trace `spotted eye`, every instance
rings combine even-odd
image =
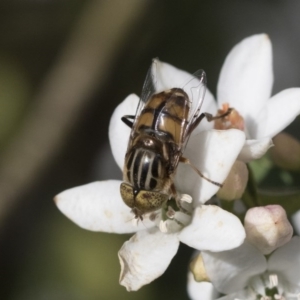
[[[141,190],[136,197],[135,202],[135,207],[137,208],[144,213],[153,211],[160,208],[163,204],[165,202],[169,199],[168,195],[157,192],[151,191]]]
[[[120,186],[120,193],[123,200],[126,205],[132,208],[134,207],[134,197],[133,190],[132,186],[128,184],[123,182]]]
[[[123,182],[120,187],[120,192],[123,200],[126,205],[130,207],[138,210],[142,214],[153,211],[160,208],[163,204],[165,202],[168,200],[169,196],[165,194],[159,192],[142,190],[139,191],[135,198],[134,199],[133,187],[127,183]]]

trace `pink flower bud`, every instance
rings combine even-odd
[[[259,249],[263,254],[268,254],[280,247],[286,243],[291,239],[293,233],[293,229],[287,218],[285,210],[281,206],[277,205],[269,205],[264,207],[255,207],[248,210],[245,217],[244,223],[246,234],[246,239]]]

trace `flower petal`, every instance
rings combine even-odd
[[[204,251],[201,253],[208,276],[216,289],[221,293],[228,294],[242,290],[246,286],[249,279],[253,276],[264,272],[268,266],[265,258],[262,253],[249,243],[245,241],[240,247],[229,251],[219,252],[212,252]]]
[[[248,179],[248,170],[246,165],[244,162],[237,160],[233,165],[229,174],[223,184],[223,187],[219,189],[217,193],[217,197],[220,199],[229,201],[236,200],[240,199],[242,196],[244,192],[247,185]]]
[[[174,88],[180,88],[184,90],[187,94],[189,98],[191,104],[190,111],[190,116],[197,112],[204,98],[206,87],[206,75],[203,70],[199,70],[193,74],[189,74],[189,73],[182,70],[178,69],[171,65],[160,61],[158,59],[154,59],[152,65],[152,74],[156,92],[160,92]]]
[[[125,115],[135,115],[139,101],[139,97],[134,94],[130,94],[124,101],[118,105],[114,111],[110,121],[109,128],[109,138],[112,152],[115,159],[117,163],[121,170],[123,169],[125,155],[127,150],[128,143],[131,130],[127,125],[122,122],[121,118]]]
[[[189,298],[192,300],[204,300],[202,299],[209,300],[213,300],[217,298],[218,294],[218,293],[210,282],[196,282],[192,273],[188,271],[188,283],[187,287]]]
[[[269,136],[273,137],[274,136],[281,131],[291,123],[300,113],[300,88],[291,88],[283,91],[279,93],[274,96],[267,102],[266,111],[262,111],[257,117],[257,132],[255,132],[255,136],[258,138]]]
[[[173,88],[183,88],[193,77],[193,75],[187,72],[182,70],[175,67],[170,64],[163,62],[157,59],[153,59],[152,69],[153,75],[156,87],[156,91],[159,92]]]
[[[252,123],[256,119],[257,115],[270,97],[273,81],[272,58],[272,47],[269,37],[265,34],[259,34],[248,37],[235,46],[230,52],[227,57],[221,71],[217,89],[217,99],[220,106],[224,103],[228,103],[238,111],[244,118],[247,125]]]
[[[155,226],[154,222],[150,221],[148,218],[144,218],[142,222],[135,222],[134,216],[131,212],[130,208],[125,205],[120,195],[119,191],[121,182],[116,180],[109,180],[107,181],[95,182],[66,190],[56,196],[54,200],[61,212],[78,225],[83,228],[93,231],[100,231],[114,233],[129,233],[134,232]]]
[[[245,136],[242,131],[234,129],[220,131],[216,130],[204,131],[199,133],[191,137],[184,154],[199,171],[208,178],[218,183],[223,183],[227,176],[243,145],[245,141]],[[191,195],[196,206],[199,202],[204,203],[212,197],[218,190],[219,186],[204,179],[191,169],[191,167],[185,164],[179,164],[176,180],[176,186],[180,192]]]
[[[247,289],[242,290],[235,293],[233,293],[229,295],[216,299],[219,300],[237,300],[242,299],[253,300],[257,300],[257,296],[255,290],[254,292],[251,288],[247,288]]]
[[[120,283],[121,285],[125,286],[128,291],[135,291],[162,275],[167,268],[178,249],[179,245],[179,241],[176,234],[167,234],[161,233],[156,227],[151,229],[137,232],[130,240],[124,243],[118,254],[121,266]]]
[[[273,146],[273,143],[271,138],[269,137],[265,137],[263,138],[252,140],[246,140],[246,141],[238,157],[238,160],[240,160],[246,163],[260,158],[266,153],[269,148]]]
[[[195,209],[193,218],[191,224],[185,227],[179,234],[180,241],[197,250],[222,251],[232,249],[241,245],[245,238],[245,230],[239,219],[234,215],[217,206],[211,205],[204,205]]]
[[[300,286],[300,279],[299,275],[300,265],[300,236],[294,236],[290,241],[290,242],[283,246],[277,249],[271,256],[268,261],[268,267],[269,271],[274,272],[280,274],[289,282]]]

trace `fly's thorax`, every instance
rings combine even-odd
[[[169,142],[172,141],[178,145],[182,143],[187,124],[188,124],[188,119],[190,108],[190,104],[188,96],[181,88],[174,88],[169,90],[153,95],[147,102],[137,119],[136,124],[136,133],[150,132],[155,133],[160,140]]]

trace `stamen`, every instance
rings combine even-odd
[[[269,277],[270,284],[270,288],[277,287],[278,285],[278,276],[275,274],[270,274]]]
[[[159,224],[159,228],[162,233],[167,233],[168,232],[167,225],[166,221],[161,220]]]
[[[186,194],[182,194],[181,197],[181,199],[180,200],[184,202],[191,203],[192,203],[192,197],[190,195]]]

